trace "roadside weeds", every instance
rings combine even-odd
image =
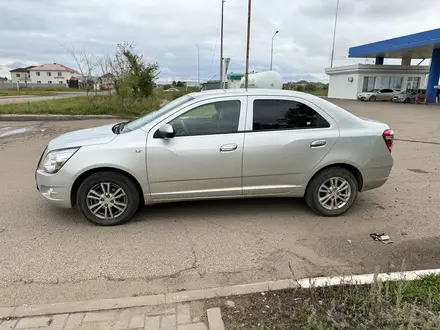
[[[358,285],[348,284],[337,286],[302,288],[295,288],[279,291],[257,293],[231,298],[214,299],[210,302],[211,306],[221,306],[223,318],[227,329],[256,329],[260,330],[273,329],[438,329],[440,322],[440,275],[433,274],[411,281],[404,281],[388,282],[377,281],[367,285]]]

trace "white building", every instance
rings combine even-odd
[[[30,74],[29,69],[30,69],[34,66],[28,66],[30,67],[19,68],[15,68],[17,69],[10,70],[11,78],[11,82],[16,83],[24,83],[31,82],[30,79]]]
[[[330,76],[329,84],[328,97],[332,98],[351,99],[357,99],[357,95],[362,92],[368,91],[375,88],[390,88],[399,91],[403,91],[407,89],[426,88],[426,81],[429,70],[429,66],[388,65],[356,64],[352,65],[329,68],[325,70],[326,74]]]
[[[30,77],[29,78],[31,83],[53,84],[62,85],[67,85],[68,81],[73,77],[79,76],[77,75],[80,73],[75,70],[60,64],[55,63],[51,64],[46,64],[39,66],[29,68]]]

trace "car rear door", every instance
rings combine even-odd
[[[391,89],[382,89],[380,94],[379,95],[380,100],[385,101],[390,101],[392,99],[394,91]]]
[[[243,157],[243,195],[262,195],[281,194],[291,192],[302,184],[306,176],[313,168],[317,166],[324,157],[331,149],[339,138],[339,130],[335,121],[316,105],[302,98],[270,96],[249,96]]]
[[[222,97],[201,101],[182,110],[158,124],[149,132],[147,144],[147,169],[152,201],[178,200],[182,199],[236,196],[242,194],[241,178],[242,170],[242,159],[247,96],[232,96],[230,97]],[[156,132],[164,124],[172,124],[176,135],[172,138],[158,138]]]

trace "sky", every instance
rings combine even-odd
[[[157,61],[160,66],[160,81],[185,80],[198,80],[197,57],[200,48],[200,80],[219,79],[220,20],[221,0],[0,0],[0,76],[10,77],[9,70],[19,67],[55,62],[76,68],[73,58],[65,51],[66,46],[99,57],[113,52],[117,44],[126,41],[135,43],[137,52],[150,62]],[[271,41],[275,31],[280,30],[274,39],[273,69],[279,72],[285,81],[295,81],[303,79],[314,81],[326,81],[325,70],[330,64],[336,0],[252,0],[250,70],[256,72],[269,70]],[[436,0],[340,0],[335,49],[334,66],[356,63],[365,63],[365,59],[348,59],[348,47],[432,29],[439,28],[440,2]],[[229,72],[242,73],[245,69],[245,62],[247,14],[247,0],[226,0],[224,14],[224,56],[231,58]]]

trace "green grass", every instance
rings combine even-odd
[[[58,94],[52,91],[47,91],[29,90],[25,89],[27,90],[19,89],[21,90],[0,90],[0,96],[24,96],[29,95],[48,96],[53,96]]]
[[[145,99],[136,100],[131,98],[122,98],[112,95],[106,96],[94,95],[84,96],[46,101],[33,102],[14,104],[0,105],[0,114],[60,114],[83,115],[110,115],[133,116],[139,116],[160,108],[162,100],[156,97]]]
[[[429,330],[440,329],[440,275],[430,275],[413,281],[383,282],[377,282],[370,285],[347,285],[321,288],[301,289],[294,289],[247,295],[226,298],[235,302],[235,308],[225,307],[225,300],[215,299],[209,304],[222,307],[223,319],[227,329],[256,329],[260,330],[277,329],[303,329],[316,330],[339,329],[378,329],[382,330],[391,329],[414,329]]]
[[[305,92],[316,96],[320,96],[323,97],[321,96],[327,97],[328,95],[328,90],[326,89],[321,89],[323,90],[319,90],[311,92],[305,91]]]
[[[27,95],[48,96],[52,96],[57,95],[57,92],[69,93],[72,92],[86,92],[86,90],[84,89],[63,88],[59,87],[50,87],[32,88],[20,87],[20,90],[14,89],[0,89],[0,96],[23,96]]]

